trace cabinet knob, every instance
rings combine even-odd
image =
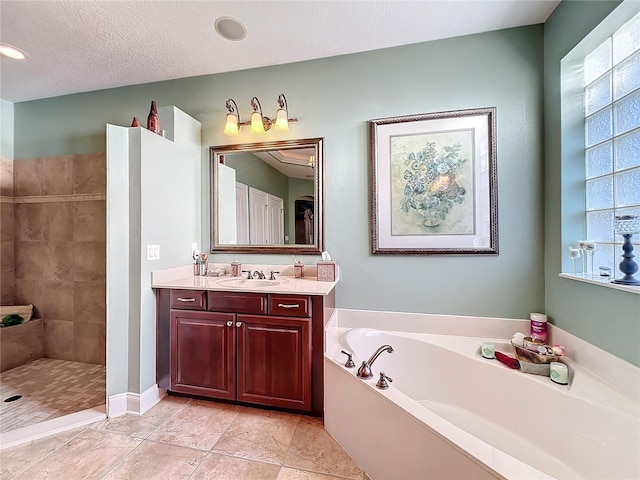
[[[227,323],[226,323],[228,327],[232,327],[233,325],[233,321],[227,321]]]
[[[236,327],[240,327],[242,324],[242,322],[236,322]]]

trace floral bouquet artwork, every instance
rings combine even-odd
[[[469,132],[453,132],[453,135],[431,134],[405,137],[401,137],[392,142],[393,182],[393,196],[395,205],[392,226],[394,234],[466,234],[473,233],[473,197],[467,198],[472,188],[472,165],[469,146],[471,140]]]

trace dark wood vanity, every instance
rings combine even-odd
[[[327,295],[312,295],[158,288],[156,292],[157,310],[157,386],[176,393],[282,408],[321,416],[323,411],[323,327],[335,307],[334,289]]]

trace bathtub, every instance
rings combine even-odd
[[[614,387],[569,358],[565,359],[571,371],[569,385],[557,385],[548,378],[512,370],[497,361],[483,359],[478,348],[485,337],[394,331],[365,328],[334,328],[333,338],[328,337],[325,358],[325,427],[374,480],[493,478],[532,479],[640,479],[640,406],[638,400]],[[374,379],[362,380],[355,376],[356,368],[345,369],[342,349],[352,352],[357,366],[383,344],[393,345],[394,353],[382,353],[373,365]],[[385,392],[374,387],[382,370],[394,380]],[[504,338],[491,338],[497,350],[511,354],[510,343]]]

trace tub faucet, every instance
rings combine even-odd
[[[383,345],[376,350],[369,359],[368,361],[363,361],[357,372],[357,375],[359,378],[368,379],[373,377],[373,374],[371,370],[371,367],[377,358],[382,352],[386,351],[393,354],[393,348],[389,345]]]

